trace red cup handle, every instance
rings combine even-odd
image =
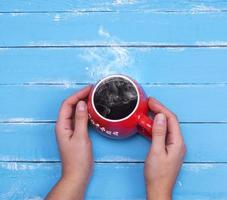
[[[152,139],[152,133],[153,119],[152,119],[146,115],[144,114],[143,114],[139,116],[138,123],[138,132],[146,137],[150,139]]]

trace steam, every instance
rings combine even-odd
[[[102,40],[97,43],[102,44],[109,46],[105,48],[99,47],[87,48],[83,50],[83,52],[80,56],[87,64],[86,68],[89,78],[93,80],[91,81],[96,81],[102,78],[112,74],[124,74],[129,72],[130,66],[132,66],[134,62],[134,58],[131,54],[128,48],[122,47],[119,45],[122,43],[118,38],[114,36],[102,26],[100,26],[97,32],[101,39]]]
[[[104,81],[104,82],[100,84],[96,90],[94,97],[94,100],[95,106],[98,112],[104,117],[110,119],[120,119],[125,117],[129,115],[134,109],[136,105],[137,101],[137,93],[132,83],[120,77],[115,77]]]

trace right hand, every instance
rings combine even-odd
[[[155,115],[152,133],[152,144],[149,152],[146,159],[145,164],[145,177],[147,189],[147,200],[170,200],[172,197],[172,191],[178,174],[182,164],[186,149],[177,118],[172,112],[165,107],[159,102],[153,98],[150,98],[148,103],[150,110],[157,114]]]

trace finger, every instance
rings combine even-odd
[[[179,125],[179,123],[176,119],[172,118],[169,118],[168,121],[168,128],[167,143],[169,145],[174,144],[176,144],[182,141],[180,140],[183,140],[183,137],[182,137]]]
[[[69,97],[63,102],[59,112],[58,120],[56,126],[56,131],[57,135],[63,135],[69,137],[71,137],[73,133],[73,121],[72,123],[73,117],[74,109],[77,102],[81,99],[83,99],[87,97],[91,89],[91,85],[87,86],[78,92]]]
[[[91,89],[91,85],[89,85],[82,89],[78,92],[69,97],[64,101],[63,102],[61,108],[59,112],[59,120],[72,119],[73,115],[73,109],[77,102],[82,99],[85,99],[88,95]]]
[[[160,113],[155,116],[152,131],[152,144],[151,148],[156,152],[160,152],[165,151],[165,145],[166,137],[167,127],[166,118],[164,114]]]
[[[160,112],[166,115],[167,118],[173,117],[174,115],[171,111],[162,104],[157,100],[155,98],[149,97],[148,105],[150,109],[151,110],[155,113],[160,113]]]
[[[73,137],[75,136],[76,137],[87,138],[88,136],[88,117],[87,106],[85,102],[85,101],[79,101],[76,107],[75,118],[75,127]]]
[[[163,105],[157,100],[153,98],[150,97],[148,103],[149,108],[155,113],[162,113],[165,115],[166,115],[167,120],[168,130],[167,140],[169,144],[173,144],[178,142],[183,139],[181,133],[179,125],[179,123],[175,114]]]

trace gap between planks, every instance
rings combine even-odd
[[[61,82],[56,82],[53,81],[49,82],[33,82],[15,83],[0,83],[0,86],[17,86],[21,87],[26,86],[66,86],[64,85],[71,86],[85,86],[94,83],[88,82],[71,82],[66,84],[66,83],[59,81]],[[145,83],[139,82],[140,85],[145,86],[159,86],[181,86],[179,87],[186,86],[207,86],[227,86],[227,82],[207,82],[201,83],[191,82],[183,83],[179,82],[165,83],[154,83]]]
[[[115,47],[130,48],[227,48],[227,44],[209,44],[209,41],[208,44],[200,45],[189,45],[171,44],[130,44],[131,43],[125,44],[103,44],[87,45],[83,44],[75,45],[26,45],[28,46],[22,45],[12,45],[0,46],[0,48],[5,49],[15,48],[19,49],[34,48],[111,48]]]
[[[38,161],[30,160],[32,161],[28,160],[10,160],[8,161],[4,160],[0,160],[0,163],[26,163],[24,164],[29,163],[27,164],[32,163],[36,164],[57,163],[61,163],[61,161],[59,160],[49,160],[51,161],[45,160],[46,161],[39,160],[41,161],[37,160]],[[99,164],[144,164],[144,161],[103,161],[95,160],[94,163]],[[223,162],[207,161],[205,162],[183,162],[183,164],[202,164],[200,165],[205,164],[227,164],[227,162]]]
[[[23,119],[25,120],[0,120],[0,124],[51,124],[56,123],[56,120],[29,120]],[[207,122],[199,121],[181,121],[178,123],[183,124],[227,124],[227,121],[205,121]]]
[[[126,10],[116,9],[109,9],[111,8],[104,9],[100,8],[94,9],[83,9],[63,10],[59,10],[47,11],[49,10],[37,11],[33,10],[29,11],[9,11],[11,10],[5,11],[0,11],[0,14],[49,14],[47,13],[53,14],[57,13],[55,14],[73,13],[71,14],[78,13],[115,13],[124,12],[128,13],[133,12],[141,12],[160,13],[180,13],[191,14],[208,13],[223,12],[227,12],[227,9],[214,8],[210,8],[208,7],[204,9],[198,9],[196,10],[192,8],[193,9],[147,9],[149,8],[141,9],[130,9]]]

